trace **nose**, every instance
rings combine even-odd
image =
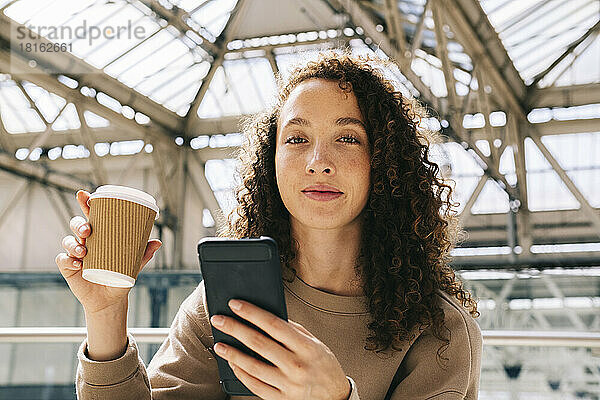
[[[308,173],[311,174],[315,174],[316,172],[314,168],[310,167],[307,170]],[[328,174],[332,173],[331,172],[331,168],[324,168],[323,171],[324,172]],[[318,168],[317,171],[319,170]]]
[[[307,173],[312,175],[313,174],[323,172],[329,174],[331,174],[335,171],[331,162],[325,159],[316,151],[315,151],[314,155],[311,160],[307,163],[306,170]]]

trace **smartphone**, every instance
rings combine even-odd
[[[218,237],[204,237],[198,243],[197,248],[201,273],[204,281],[209,318],[216,314],[229,316],[267,336],[263,330],[232,312],[228,305],[230,299],[239,299],[247,301],[288,321],[278,250],[275,240],[265,235],[258,238],[235,239]],[[228,395],[254,395],[234,374],[226,360],[216,355],[222,388]],[[211,325],[214,343],[223,342],[272,366],[273,364],[235,338],[215,328]]]

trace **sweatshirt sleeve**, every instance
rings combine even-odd
[[[76,379],[76,391],[78,400],[92,399],[97,400],[145,399],[150,400],[180,399],[223,400],[227,397],[220,386],[217,362],[211,348],[212,344],[212,337],[207,337],[206,330],[201,328],[198,321],[189,314],[184,305],[194,301],[198,294],[197,289],[179,309],[170,328],[168,336],[161,345],[146,369],[142,360],[138,354],[138,347],[132,335],[128,333],[128,346],[124,355],[115,360],[101,362],[90,360],[87,354],[87,339],[83,341],[78,351],[79,362]]]
[[[351,385],[351,390],[348,400],[360,400],[356,386],[355,382],[354,381],[351,377],[347,376],[347,378],[349,381]]]
[[[148,380],[142,360],[138,356],[138,347],[132,335],[128,334],[128,344],[125,354],[118,359],[107,361],[95,361],[88,358],[87,347],[87,338],[81,343],[77,354],[79,362],[76,374],[76,389],[77,399],[112,399],[116,400],[132,398],[135,393],[135,398],[142,399],[151,399]]]
[[[480,363],[482,348],[482,335],[478,324],[469,316],[456,311],[445,309],[446,325],[450,331],[450,344],[446,349],[442,348],[440,356],[445,359],[438,359],[437,351],[445,343],[434,337],[429,329],[425,330],[412,345],[400,365],[400,382],[391,396],[392,400],[417,399],[448,400],[472,400],[477,399],[478,393],[480,370]]]

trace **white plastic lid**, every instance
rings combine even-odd
[[[123,274],[114,271],[98,269],[84,269],[82,272],[82,277],[87,280],[91,282],[108,286],[115,287],[120,287],[124,288],[133,287],[135,283],[135,279]]]
[[[97,188],[95,192],[91,194],[87,202],[88,206],[90,200],[94,198],[116,198],[134,202],[152,209],[156,212],[155,221],[159,216],[159,209],[155,200],[154,197],[147,193],[137,189],[129,187],[117,185],[104,185]]]

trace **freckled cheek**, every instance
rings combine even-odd
[[[292,157],[286,155],[282,155],[276,154],[275,161],[276,175],[277,183],[279,187],[280,191],[287,192],[293,189],[289,186],[298,180],[294,178],[299,172],[297,162],[295,163]]]
[[[357,157],[351,163],[347,164],[347,168],[345,175],[354,177],[353,182],[354,189],[357,197],[362,197],[367,198],[369,194],[370,180],[370,159],[365,157]]]
[[[291,154],[276,154],[275,161],[276,165],[277,173],[282,176],[288,176],[291,174],[301,172],[304,170],[302,166],[302,158]]]

